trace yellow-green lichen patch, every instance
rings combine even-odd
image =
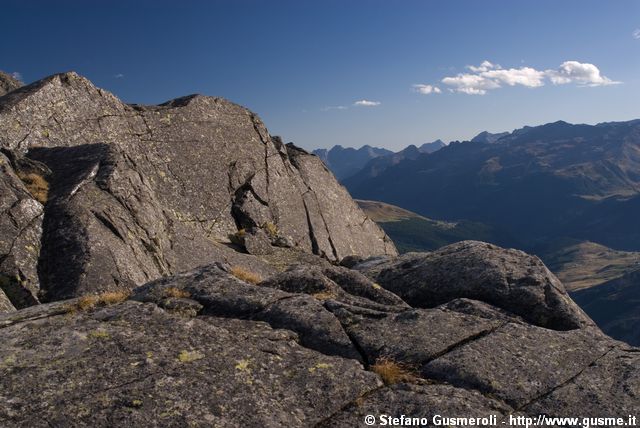
[[[309,368],[308,371],[311,373],[315,372],[316,370],[323,369],[327,369],[332,367],[332,365],[327,363],[318,363],[314,366]]]
[[[201,359],[205,357],[205,355],[198,351],[192,351],[182,350],[178,355],[177,360],[183,363],[192,362]]]

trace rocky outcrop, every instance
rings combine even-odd
[[[21,82],[11,75],[0,71],[0,97],[22,86]]]
[[[397,258],[382,258],[367,260],[355,265],[353,269],[360,270],[384,287],[397,294],[414,307],[434,307],[460,297],[478,300],[509,311],[536,325],[559,330],[566,330],[595,325],[593,321],[572,301],[561,282],[550,272],[538,258],[517,250],[506,250],[491,244],[475,241],[462,241],[429,253],[409,253]]]
[[[0,289],[1,293],[0,300],[9,300],[16,308],[22,308],[39,303],[38,296],[40,285],[37,269],[40,252],[40,239],[42,234],[43,206],[28,190],[19,176],[27,177],[29,173],[29,164],[16,157],[8,158],[4,153],[0,152]]]
[[[640,352],[603,335],[597,328],[587,326],[570,330],[540,327],[493,305],[463,297],[464,288],[452,293],[452,300],[437,308],[415,308],[359,273],[342,267],[299,265],[254,285],[238,279],[230,266],[219,263],[155,281],[135,289],[129,299],[119,303],[105,299],[89,306],[83,298],[46,304],[0,315],[0,341],[4,355],[0,363],[0,425],[23,427],[90,425],[95,426],[295,426],[349,427],[362,425],[364,416],[385,414],[432,418],[435,413],[452,417],[495,416],[499,422],[510,416],[591,416],[632,414],[640,398],[639,382]],[[408,285],[418,280],[425,271],[404,271]],[[486,257],[509,257],[510,251],[495,248]],[[469,259],[468,264],[483,265],[477,260]],[[461,283],[472,279],[460,276]]]
[[[396,254],[392,243],[373,221],[367,218],[317,158],[270,135],[255,114],[224,99],[193,95],[156,106],[129,106],[74,73],[64,73],[15,90],[0,99],[0,142],[6,154],[42,165],[51,173],[42,177],[48,188],[42,217],[33,201],[32,213],[42,222],[42,248],[34,247],[35,258],[24,259],[23,271],[39,272],[40,294],[44,300],[67,298],[98,290],[139,285],[154,279],[217,261],[247,266],[263,276],[273,272],[267,264],[242,252],[264,255],[271,253],[272,244],[337,260],[349,255]],[[253,231],[245,246],[233,247],[228,237],[245,231]],[[3,268],[2,275],[14,275]]]

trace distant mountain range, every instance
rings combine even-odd
[[[640,143],[640,120],[626,122],[606,123],[595,125],[574,125],[561,121],[540,126],[522,128],[507,134],[480,134],[470,142],[454,142],[433,153],[407,157],[371,173],[380,160],[374,159],[359,172],[342,181],[355,198],[384,201],[410,210],[429,218],[450,221],[466,220],[482,223],[501,231],[501,235],[514,237],[516,246],[528,249],[560,237],[592,241],[620,250],[640,250]]]
[[[374,176],[376,171],[381,171],[405,159],[414,159],[419,155],[423,153],[433,153],[446,145],[441,139],[430,143],[426,143],[418,147],[411,145],[398,152],[393,152],[389,150],[382,148],[373,147],[366,145],[358,149],[350,148],[345,148],[339,145],[336,145],[330,149],[317,149],[313,151],[325,164],[334,174],[341,181],[350,177],[357,173],[367,166]]]

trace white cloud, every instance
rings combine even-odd
[[[489,89],[496,89],[500,87],[499,83],[493,80],[485,78],[480,75],[465,73],[463,73],[453,77],[446,77],[442,79],[442,83],[450,87],[452,91],[457,92],[475,95],[484,95]]]
[[[362,99],[364,100],[360,100],[353,103],[354,106],[373,107],[381,105],[381,102],[366,100]]]
[[[482,62],[480,66],[471,66],[469,65],[465,67],[475,73],[485,72],[489,70],[497,68],[501,68],[500,66],[492,63],[486,60]]]
[[[124,76],[124,74],[120,73],[117,74],[113,76],[117,79],[123,78]]]
[[[341,105],[339,105],[337,106],[328,106],[321,108],[321,111],[342,110],[345,110],[349,107]]]
[[[23,82],[23,77],[20,72],[16,72],[18,71],[11,73],[11,76],[15,79],[21,82]]]
[[[584,86],[599,86],[616,84],[620,83],[601,75],[600,71],[595,65],[588,63],[582,63],[575,61],[566,61],[556,70],[547,70],[546,74],[554,85],[566,84],[574,82]]]
[[[632,33],[632,37],[637,40],[640,39],[640,27],[639,29],[635,29]]]
[[[488,91],[508,86],[522,86],[532,88],[544,86],[547,80],[556,85],[573,83],[583,86],[602,86],[620,83],[603,76],[600,71],[595,65],[588,63],[581,63],[577,61],[567,61],[561,64],[557,69],[545,70],[540,70],[530,67],[511,68],[507,69],[488,61],[484,61],[478,66],[467,66],[469,73],[460,73],[455,76],[444,77],[441,81],[452,92],[476,95],[485,95]],[[429,85],[414,85],[415,90],[420,93],[440,92],[439,88]]]
[[[512,68],[508,69],[499,69],[486,71],[480,74],[484,78],[491,79],[500,83],[510,86],[520,85],[528,87],[538,87],[544,85],[544,81],[545,73],[529,67],[522,67],[517,69]]]
[[[416,92],[426,95],[434,93],[438,94],[441,93],[441,89],[439,87],[430,85],[420,84],[414,84],[413,87]]]

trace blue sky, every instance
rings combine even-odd
[[[222,96],[252,109],[261,116],[272,133],[306,148],[371,144],[394,149],[435,140],[468,139],[484,129],[495,132],[560,120],[584,123],[640,118],[640,31],[640,0],[526,1],[330,1],[140,1],[56,1],[4,0],[0,20],[3,49],[0,66],[3,71],[20,73],[26,83],[60,71],[75,70],[127,102],[158,103],[190,93]]]

